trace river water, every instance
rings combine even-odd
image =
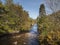
[[[1,38],[0,39],[0,45],[39,45],[38,35],[39,35],[37,28],[38,28],[37,24],[34,24],[31,28],[29,32],[21,34],[17,34],[9,35],[7,37],[7,35]]]
[[[38,28],[37,24],[34,24],[31,29],[29,33],[30,33],[29,41],[28,45],[39,45],[38,34],[39,34],[37,28]]]

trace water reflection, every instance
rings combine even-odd
[[[38,36],[37,24],[34,24],[31,29],[30,32],[29,42],[28,45],[39,45]]]
[[[37,24],[34,24],[31,29],[30,32],[30,33],[34,33],[34,34],[38,33],[37,27],[38,28]]]

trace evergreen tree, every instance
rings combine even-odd
[[[44,4],[41,4],[39,10],[39,16],[43,16],[46,15],[45,7]]]

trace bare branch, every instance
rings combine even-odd
[[[60,11],[60,0],[46,0],[46,2],[50,9],[54,12],[58,11],[59,9]]]

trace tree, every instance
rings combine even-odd
[[[6,4],[4,6],[1,2],[0,4],[1,8],[0,6],[0,15],[3,15],[1,16],[0,17],[0,33],[13,33],[14,30],[16,33],[17,30],[22,31],[28,31],[30,28],[30,20],[29,16],[28,11],[22,9],[24,8],[22,6],[18,4],[14,4],[13,1],[14,0],[6,0]],[[3,11],[3,12],[2,13],[2,11]],[[7,12],[7,13],[6,14],[6,12]]]
[[[60,0],[46,0],[46,3],[53,12],[55,12],[59,10],[60,10]]]
[[[46,15],[45,7],[44,4],[41,4],[39,10],[39,16],[43,16]]]
[[[0,0],[0,4],[2,4],[2,1]]]
[[[13,3],[13,0],[6,0],[6,5],[10,5],[9,6]]]

